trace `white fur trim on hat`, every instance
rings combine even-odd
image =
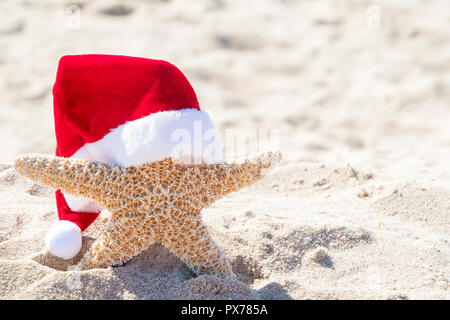
[[[208,112],[194,109],[182,109],[182,110],[158,112],[136,120],[127,122],[112,130],[100,140],[92,143],[87,143],[70,158],[74,158],[113,164],[123,167],[136,166],[156,161],[160,161],[170,157],[177,161],[185,163],[214,163],[222,161],[222,143],[219,135]],[[96,203],[84,198],[64,194],[67,203],[72,210],[79,212],[94,212],[100,209]]]
[[[69,221],[64,220],[60,220],[52,225],[48,231],[45,238],[45,244],[48,250],[54,255],[61,258],[66,259],[70,259],[74,257],[80,251],[82,244],[82,238],[81,229],[75,224]]]

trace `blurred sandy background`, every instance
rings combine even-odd
[[[193,298],[350,299],[354,298],[397,299],[449,299],[450,221],[450,2],[445,0],[349,1],[304,0],[114,1],[4,1],[0,2],[0,145],[0,298]],[[63,55],[83,53],[121,54],[168,60],[184,71],[195,90],[202,107],[210,111],[219,129],[278,129],[285,162],[261,183],[218,202],[203,214],[214,235],[231,259],[241,282],[226,281],[204,276],[195,278],[185,266],[162,247],[155,246],[123,267],[77,273],[64,271],[68,265],[47,255],[42,244],[46,230],[56,219],[53,192],[20,177],[9,166],[17,155],[30,152],[53,153],[55,146],[51,91],[59,58]],[[93,237],[101,228],[100,222],[89,229]],[[79,287],[69,286],[74,277],[80,281]]]

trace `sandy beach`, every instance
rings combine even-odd
[[[449,299],[450,257],[450,43],[450,1],[323,1],[266,0],[156,1],[77,1],[0,1],[0,196],[0,299]],[[209,112],[224,137],[229,129],[277,130],[283,161],[265,179],[222,199],[203,211],[203,218],[210,232],[229,258],[238,280],[226,280],[207,275],[197,276],[163,246],[156,244],[121,267],[74,272],[73,266],[101,231],[108,217],[103,214],[84,234],[82,252],[69,261],[53,257],[44,247],[46,230],[57,220],[54,191],[19,175],[11,165],[17,156],[29,153],[53,154],[56,146],[53,119],[52,90],[59,58],[64,55],[85,53],[122,54],[170,61],[182,70],[196,91],[201,107]]]

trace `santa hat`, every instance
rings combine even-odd
[[[171,157],[181,161],[201,161],[210,163],[220,161],[222,157],[222,150],[219,136],[208,113],[201,110],[195,93],[189,82],[179,69],[166,61],[113,55],[78,55],[65,56],[60,59],[56,80],[53,88],[54,104],[55,130],[57,142],[56,155],[114,164],[123,167],[135,166]],[[98,216],[101,208],[94,202],[87,199],[65,194],[58,190],[56,196],[59,220],[63,220],[52,227],[46,237],[47,248],[56,255],[67,259],[72,257],[81,249],[81,231],[85,230]]]

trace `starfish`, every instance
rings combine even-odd
[[[201,211],[226,194],[236,191],[262,178],[281,158],[281,154],[269,152],[252,160],[246,160],[241,163],[197,164],[193,165],[179,164],[170,158],[134,167],[122,168],[118,166],[96,162],[45,155],[31,155],[18,157],[14,164],[15,170],[21,174],[43,184],[73,195],[85,197],[95,201],[112,213],[112,217],[101,234],[85,253],[77,265],[78,270],[121,265],[154,243],[159,243],[165,246],[197,274],[211,274],[226,278],[235,278],[230,263],[221,249],[215,244],[201,218]]]

